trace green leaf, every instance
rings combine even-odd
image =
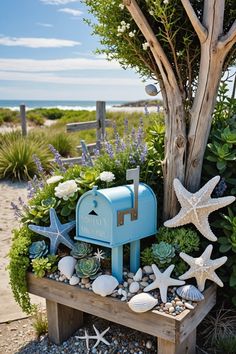
[[[228,251],[231,249],[231,244],[222,244],[219,249],[220,252],[223,253],[227,252]]]
[[[232,287],[236,286],[236,274],[232,274],[230,278],[230,284],[229,282],[230,286],[231,287]]]
[[[60,214],[63,216],[65,216],[65,217],[70,215],[71,211],[70,207],[69,209],[67,205],[65,205],[61,210]]]

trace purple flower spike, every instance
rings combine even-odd
[[[64,173],[65,171],[66,173],[66,168],[64,166],[63,162],[62,162],[60,153],[55,149],[53,145],[50,144],[49,147],[50,150],[54,156],[54,162],[58,165],[60,172]]]

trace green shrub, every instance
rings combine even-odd
[[[54,120],[59,119],[64,115],[64,111],[57,108],[50,108],[44,109],[46,108],[40,108],[42,109],[38,109],[32,110],[32,112],[38,114],[38,113],[45,118],[50,120]]]
[[[4,123],[16,123],[20,121],[19,114],[19,112],[13,111],[9,109],[5,108],[0,108],[0,121]]]
[[[49,135],[48,139],[48,143],[52,145],[60,154],[61,156],[66,157],[71,156],[73,155],[75,151],[73,141],[70,135],[69,134],[61,133],[56,133],[58,134],[54,134],[50,137]]]
[[[27,111],[27,121],[32,122],[34,124],[39,126],[44,125],[45,120],[42,115],[33,111],[29,111],[28,113]]]
[[[33,322],[32,324],[38,338],[42,335],[48,332],[48,323],[47,318],[45,313],[42,309],[37,306],[33,312]]]
[[[42,166],[47,170],[49,167],[49,161],[50,155],[48,150],[43,143],[36,142],[29,139],[25,139],[21,137],[17,138],[15,136],[12,142],[10,138],[7,142],[7,140],[1,145],[0,150],[0,178],[5,178],[23,180],[27,180],[38,174],[37,168],[32,155],[36,155],[41,161]]]

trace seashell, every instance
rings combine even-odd
[[[142,270],[140,267],[134,276],[133,275],[133,280],[137,282],[142,280]]]
[[[158,92],[156,86],[152,84],[148,84],[150,85],[146,85],[145,88],[146,93],[151,96],[156,96]]]
[[[75,266],[77,262],[76,259],[71,256],[64,256],[58,263],[58,268],[61,274],[65,276],[68,279],[70,279],[72,276],[74,272]]]
[[[191,310],[194,309],[194,306],[191,304],[187,302],[185,302],[185,306],[186,308]]]
[[[92,288],[93,292],[104,297],[108,295],[111,295],[115,289],[119,284],[118,280],[114,277],[110,275],[101,275],[97,277],[92,284]]]
[[[189,300],[197,302],[200,301],[204,300],[204,296],[195,286],[191,285],[185,285],[178,288],[177,287],[176,293],[181,297],[186,300]]]
[[[138,282],[136,281],[132,283],[131,283],[129,287],[129,292],[132,293],[137,293],[140,287]]]
[[[143,267],[143,271],[148,275],[153,274],[153,270],[151,266],[148,265]]]
[[[77,285],[80,281],[80,279],[76,276],[73,275],[70,279],[69,282],[69,284],[73,286]]]
[[[147,293],[141,293],[139,294],[134,296],[128,303],[129,306],[131,310],[135,312],[140,313],[146,312],[150,310],[155,306],[157,305],[158,301],[158,300],[154,298],[154,297]]]

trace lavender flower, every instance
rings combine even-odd
[[[13,202],[11,202],[11,206],[14,211],[14,214],[17,219],[22,218],[23,215],[20,209],[17,204],[16,204]]]
[[[107,153],[112,160],[114,158],[114,154],[112,146],[107,140],[104,145],[105,151]]]
[[[144,144],[142,148],[141,154],[140,155],[140,159],[141,163],[144,163],[146,160],[148,152],[147,144]]]
[[[124,136],[128,136],[128,120],[126,117],[124,120]]]
[[[66,168],[64,166],[63,162],[62,162],[60,153],[50,144],[49,147],[50,151],[53,153],[54,157],[54,162],[58,165],[60,172],[66,172]]]
[[[44,174],[44,170],[41,163],[40,159],[34,154],[32,157],[36,165],[37,171],[40,176],[42,176]]]

